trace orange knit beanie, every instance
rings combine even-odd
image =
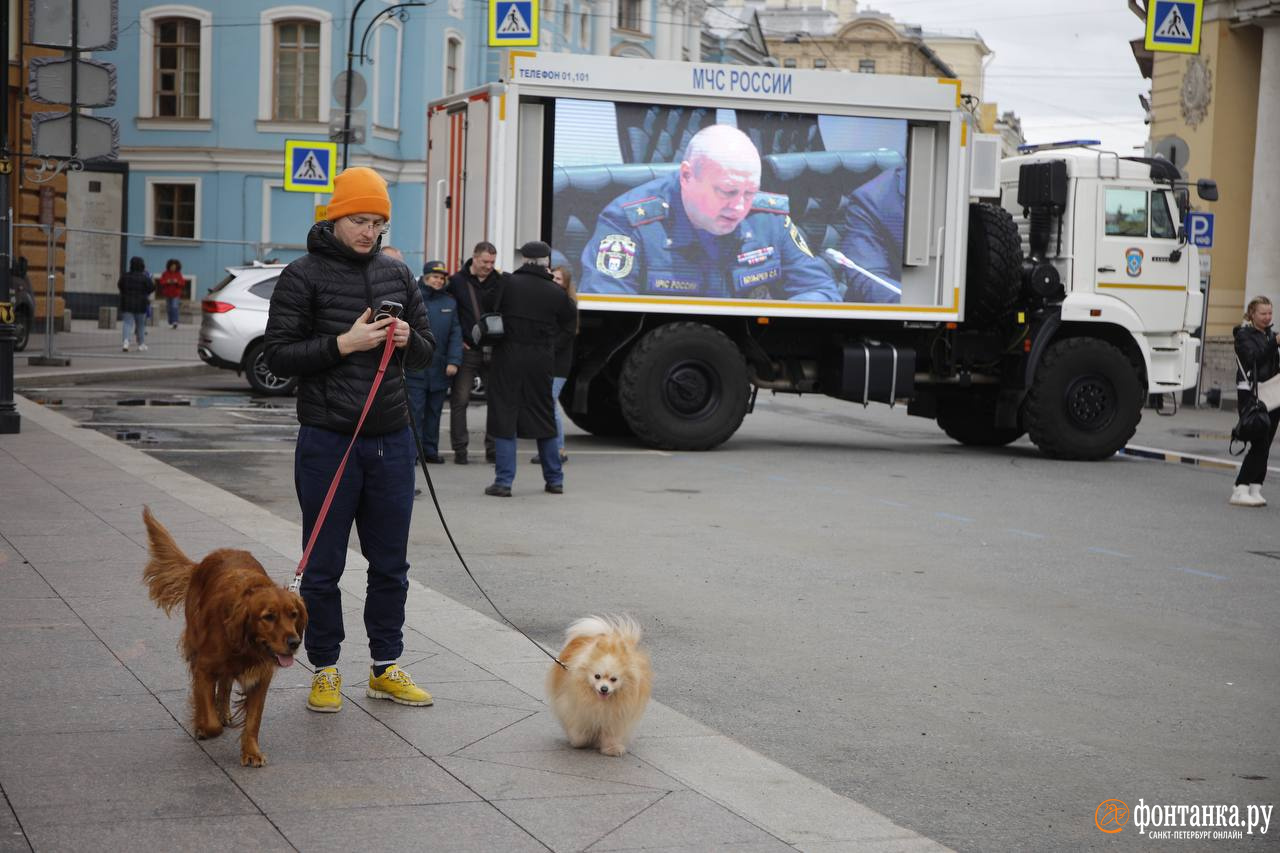
[[[385,219],[390,220],[391,205],[386,182],[376,171],[367,167],[350,167],[334,177],[335,191],[327,207],[327,217],[331,222],[345,216],[360,214],[380,215]]]

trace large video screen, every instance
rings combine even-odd
[[[906,120],[558,99],[555,103],[550,235],[556,262],[565,264],[574,275],[580,293],[692,298],[788,300],[810,302],[901,303],[907,127]]]

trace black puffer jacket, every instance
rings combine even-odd
[[[1278,347],[1273,327],[1269,327],[1264,331],[1259,330],[1250,322],[1235,329],[1234,336],[1236,354],[1244,368],[1250,372],[1250,376],[1243,376],[1237,367],[1237,382],[1249,383],[1256,364],[1257,370],[1256,380],[1261,383],[1275,376],[1280,370],[1280,347]]]
[[[118,280],[117,286],[119,294],[118,310],[122,313],[128,313],[141,314],[146,312],[150,299],[150,295],[155,291],[155,285],[145,271],[131,271],[122,275]]]
[[[473,331],[477,321],[476,308],[483,314],[493,311],[494,298],[502,280],[502,274],[495,269],[482,283],[471,270],[472,260],[468,259],[461,269],[449,278],[446,290],[455,297],[458,307],[458,315],[463,334],[463,340],[470,347],[474,348],[479,345],[473,339]]]
[[[315,224],[308,235],[308,254],[286,266],[272,295],[265,340],[266,361],[272,372],[283,377],[299,376],[297,416],[301,424],[347,434],[353,433],[383,352],[381,348],[341,356],[336,338],[347,331],[367,306],[375,309],[384,298],[406,305],[403,317],[413,329],[408,348],[395,352],[361,432],[370,436],[396,432],[409,424],[399,356],[404,352],[404,366],[411,370],[428,367],[435,347],[420,293],[405,265],[375,252],[366,255],[354,252],[337,239],[328,221]]]

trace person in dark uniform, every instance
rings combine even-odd
[[[624,294],[841,302],[845,295],[825,263],[815,257],[789,214],[789,201],[785,195],[759,192],[761,169],[759,153],[746,135],[730,125],[711,125],[692,136],[678,172],[642,184],[614,199],[599,216],[593,236],[583,251],[581,293]]]
[[[495,481],[484,490],[487,495],[509,498],[516,471],[516,437],[536,439],[547,493],[563,493],[563,472],[556,439],[557,432],[551,395],[557,339],[573,332],[576,320],[575,306],[567,293],[555,284],[549,269],[551,250],[545,242],[531,241],[520,248],[524,265],[503,280],[494,305],[503,318],[504,336],[495,345],[489,373],[487,431],[494,436],[496,453]]]
[[[900,303],[903,248],[905,198],[905,167],[884,171],[852,193],[845,210],[840,251],[851,264],[844,264],[847,288],[846,302]]]
[[[439,465],[445,461],[438,451],[440,424],[444,400],[453,378],[457,373],[463,358],[462,333],[454,297],[444,290],[448,272],[442,260],[426,262],[418,285],[427,313],[429,325],[436,342],[436,356],[426,369],[406,371],[410,410],[414,414],[411,424],[415,427],[425,462]]]

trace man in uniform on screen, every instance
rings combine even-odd
[[[730,125],[711,125],[691,137],[678,172],[643,183],[615,199],[604,209],[582,255],[583,275],[579,293],[631,294],[835,302],[844,301],[844,287],[836,282],[824,262],[814,257],[802,234],[789,216],[787,196],[760,192],[761,156],[746,135]]]

